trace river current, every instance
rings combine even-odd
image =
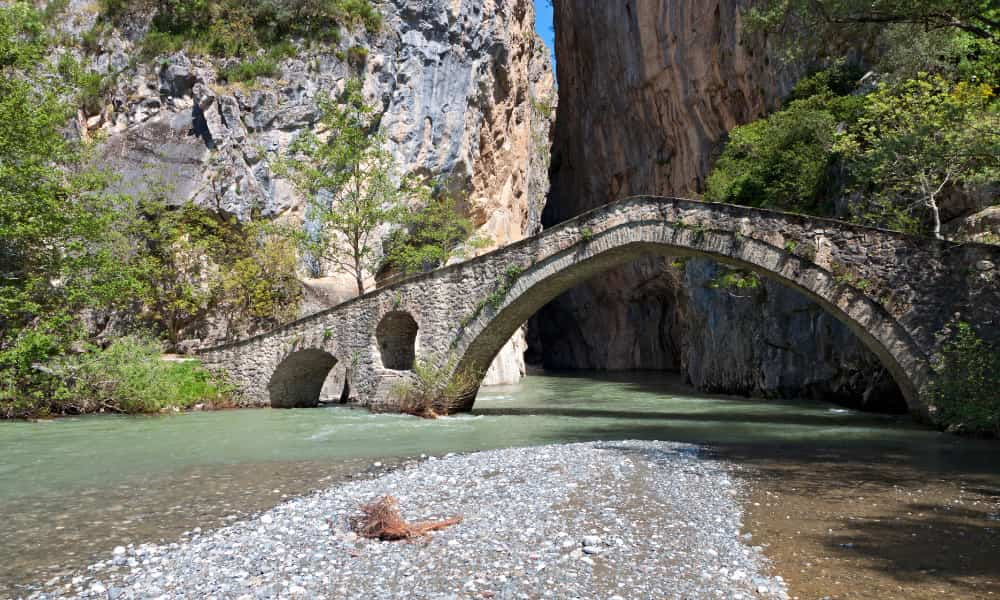
[[[429,421],[400,415],[378,415],[344,407],[291,410],[245,410],[134,417],[104,415],[66,418],[40,423],[12,422],[0,424],[0,597],[15,596],[30,582],[44,582],[108,557],[115,546],[150,541],[174,541],[187,530],[218,526],[281,501],[372,470],[373,463],[393,464],[404,458],[514,446],[607,439],[655,439],[705,444],[716,452],[750,462],[763,455],[771,462],[787,450],[790,457],[838,448],[847,461],[863,461],[865,456],[890,456],[931,477],[938,473],[963,474],[1000,485],[1000,445],[958,439],[913,424],[908,417],[864,414],[813,401],[765,401],[701,394],[662,374],[632,373],[613,375],[531,375],[518,385],[482,389],[472,414]]]

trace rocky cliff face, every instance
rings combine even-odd
[[[801,72],[778,61],[766,38],[743,33],[739,11],[749,4],[743,0],[632,0],[621,2],[555,0],[560,99],[553,151],[553,186],[543,219],[547,226],[616,199],[642,193],[692,197],[700,191],[715,153],[728,130],[774,109]],[[690,261],[681,268],[661,259],[640,261],[572,291],[552,303],[536,318],[545,366],[567,368],[682,370],[694,384],[704,389],[765,395],[806,394],[834,399],[864,397],[874,407],[879,399],[893,397],[880,391],[885,377],[874,358],[842,325],[793,292],[767,281],[751,298],[737,298],[711,285],[717,266],[703,261]]]
[[[141,193],[155,187],[174,205],[190,202],[242,219],[261,217],[302,223],[306,201],[272,172],[271,160],[317,120],[316,97],[340,92],[350,76],[362,77],[366,97],[382,114],[381,124],[402,174],[416,173],[447,176],[452,189],[465,198],[464,207],[480,232],[489,235],[495,248],[537,231],[547,188],[550,113],[543,109],[554,102],[554,83],[548,51],[535,33],[533,3],[529,0],[393,0],[379,4],[385,22],[379,34],[347,33],[337,46],[319,47],[299,43],[298,55],[282,61],[278,77],[259,79],[252,85],[230,84],[219,77],[226,60],[176,54],[145,63],[132,58],[149,23],[138,22],[103,36],[91,62],[103,72],[119,71],[117,85],[108,105],[97,114],[80,114],[79,126],[84,135],[104,137],[103,158],[120,174],[124,191]],[[312,312],[350,297],[351,284],[330,271],[308,281],[303,312]],[[95,0],[72,0],[65,23],[69,34],[80,35],[92,27],[99,8]],[[524,345],[522,335],[502,357],[491,376],[494,382],[513,380],[524,370],[516,344]],[[347,52],[359,46],[367,53]]]

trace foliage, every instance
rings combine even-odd
[[[714,201],[827,215],[832,211],[824,193],[829,184],[828,175],[833,162],[836,122],[834,115],[822,101],[809,98],[791,102],[787,108],[768,117],[734,129],[723,152],[717,161],[707,181],[706,198]]]
[[[487,299],[487,303],[495,310],[499,309],[503,301],[514,285],[523,273],[523,268],[517,264],[507,265],[503,275],[490,295]]]
[[[706,195],[709,199],[755,206],[773,206],[798,212],[846,218],[859,223],[941,236],[939,195],[953,187],[985,184],[1000,179],[1000,106],[994,94],[997,65],[985,66],[1000,49],[988,41],[972,40],[968,34],[953,28],[936,34],[953,43],[934,50],[911,43],[891,32],[884,32],[887,48],[883,65],[899,69],[879,76],[881,82],[867,89],[857,90],[859,70],[841,59],[828,68],[803,78],[795,87],[784,108],[763,119],[735,128],[708,178]],[[992,46],[993,54],[968,49]],[[917,71],[921,65],[933,70],[935,74]]]
[[[405,209],[404,198],[415,190],[407,181],[401,187],[392,181],[396,163],[384,146],[384,136],[377,132],[378,124],[375,109],[363,101],[360,81],[350,80],[346,86],[341,105],[329,97],[319,99],[320,125],[329,135],[325,141],[310,130],[301,134],[289,148],[289,156],[275,165],[278,174],[290,176],[295,185],[310,197],[306,222],[314,227],[293,232],[303,252],[318,261],[326,261],[354,276],[359,294],[364,294],[364,275],[376,267],[376,230],[384,223],[398,221]]]
[[[868,200],[852,205],[852,215],[857,222],[879,224],[915,232],[922,230],[922,211],[931,213],[933,235],[941,238],[941,220],[937,198],[948,185],[987,183],[1000,179],[1000,106],[994,103],[992,87],[987,84],[951,83],[939,76],[907,80],[895,86],[883,85],[867,96],[863,113],[837,141],[836,150],[843,156],[852,181],[851,187]]]
[[[556,108],[554,97],[544,96],[538,97],[532,96],[528,99],[531,105],[536,114],[546,119],[550,119],[554,116]]]
[[[245,229],[244,247],[227,266],[222,278],[223,306],[230,320],[237,323],[265,323],[273,325],[293,320],[297,315],[302,292],[301,284],[296,276],[297,258],[294,241],[271,228],[251,226]]]
[[[713,289],[732,290],[745,290],[756,289],[760,287],[761,281],[760,277],[757,273],[750,271],[724,269],[721,273],[712,278],[708,285]]]
[[[74,111],[66,100],[73,91],[75,80],[41,72],[42,57],[49,52],[40,13],[27,3],[17,2],[0,6],[0,240],[0,362],[5,414],[19,413],[44,400],[52,378],[34,367],[83,338],[85,328],[77,316],[87,309],[111,309],[125,306],[143,292],[142,270],[127,233],[134,215],[107,191],[108,176],[90,166],[86,147],[62,134]]]
[[[149,200],[143,203],[144,226],[137,236],[145,241],[147,293],[144,297],[148,320],[163,328],[168,340],[175,344],[185,337],[212,312],[223,314],[238,332],[255,325],[274,325],[295,318],[302,290],[296,277],[296,258],[292,241],[268,228],[254,223],[240,223],[192,205],[170,210],[160,202]]]
[[[232,61],[219,68],[219,79],[228,82],[237,82],[252,83],[259,77],[276,77],[280,72],[279,63],[285,58],[295,56],[297,51],[296,47],[289,41],[273,44],[267,50],[256,55],[242,60]]]
[[[149,33],[144,41],[146,58],[183,48],[220,56],[247,56],[262,48],[267,48],[291,38],[338,40],[340,26],[363,27],[371,33],[381,28],[381,16],[370,0],[266,0],[259,2],[242,2],[235,0],[102,0],[101,14],[114,22],[135,15],[154,13]]]
[[[908,79],[919,78],[921,74],[938,75],[950,81],[966,81],[971,83],[1000,82],[1000,45],[951,29],[928,29],[918,25],[890,25],[882,32],[881,36],[885,51],[877,60],[875,67],[876,71],[884,74],[887,83],[895,84]]]
[[[407,275],[427,271],[443,265],[456,256],[464,256],[467,249],[483,247],[489,243],[488,239],[473,235],[473,225],[469,219],[460,214],[457,204],[453,196],[445,192],[437,195],[423,194],[426,198],[425,205],[419,209],[402,211],[399,220],[402,226],[391,235],[385,246],[385,266]]]
[[[47,51],[44,17],[29,2],[12,2],[0,6],[0,67],[5,73],[9,70],[26,69],[33,67]]]
[[[856,41],[875,38],[888,27],[895,25],[917,26],[925,30],[947,30],[961,33],[990,44],[1000,45],[1000,8],[994,0],[768,0],[752,8],[746,15],[749,26],[753,29],[783,33],[793,56],[815,55],[825,48],[831,47],[831,39],[852,40]]]
[[[958,322],[954,327],[952,339],[946,344],[935,368],[937,376],[930,393],[930,403],[933,408],[933,418],[940,426],[970,433],[985,433],[1000,437],[1000,396],[997,392],[1000,387],[1000,348],[992,347],[979,337],[968,323]]]
[[[478,387],[479,380],[470,372],[457,370],[457,357],[453,354],[440,364],[434,359],[417,358],[413,369],[414,377],[398,384],[393,388],[393,392],[399,403],[399,408],[401,412],[427,418],[432,418],[453,413],[459,408],[459,404],[466,395]]]
[[[229,392],[228,387],[194,361],[165,361],[161,359],[162,348],[158,342],[149,337],[124,337],[115,340],[105,349],[90,347],[83,353],[62,356],[49,362],[46,369],[52,374],[54,384],[50,389],[49,404],[40,407],[36,405],[32,414],[15,416],[40,416],[46,414],[77,414],[101,411],[136,413],[154,412],[169,408],[190,408],[199,403],[220,404]]]

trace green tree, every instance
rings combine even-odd
[[[290,156],[278,164],[278,172],[289,176],[298,188],[308,196],[307,225],[314,224],[313,228],[294,232],[302,251],[316,260],[328,262],[355,277],[358,293],[364,294],[364,274],[375,269],[377,230],[384,223],[398,221],[405,210],[404,199],[415,190],[407,181],[401,186],[394,182],[395,161],[384,145],[384,136],[378,133],[378,120],[374,108],[363,101],[360,81],[350,80],[339,103],[328,97],[319,99],[320,127],[329,136],[323,139],[310,130],[299,136],[289,149]]]
[[[296,317],[302,289],[296,275],[297,262],[293,242],[274,228],[257,222],[239,223],[192,204],[172,209],[157,201],[147,201],[143,203],[144,227],[137,237],[145,242],[147,293],[144,298],[147,319],[165,334],[169,342],[175,345],[201,326],[213,315],[224,317],[232,332],[239,334],[263,324],[276,325]]]
[[[952,84],[938,76],[925,77],[892,86],[883,86],[867,96],[863,113],[838,139],[836,149],[844,158],[852,180],[851,188],[860,193],[862,200],[851,206],[855,220],[913,231],[921,231],[922,214],[929,214],[933,236],[942,238],[939,196],[949,186],[986,183],[1000,179],[1000,114],[990,85]]]
[[[706,197],[713,201],[822,214],[830,213],[824,194],[829,171],[834,159],[833,150],[837,120],[824,103],[811,98],[794,101],[785,109],[768,117],[734,129],[707,180]]]
[[[221,301],[223,289],[219,265],[212,257],[233,242],[226,239],[226,232],[214,215],[193,206],[170,209],[160,202],[150,200],[143,202],[145,226],[140,236],[146,243],[145,252],[148,258],[145,274],[148,285],[144,301],[147,319],[161,327],[171,345],[175,345],[185,337],[193,326],[200,325]]]
[[[276,228],[258,224],[245,226],[242,238],[242,248],[222,272],[222,305],[230,321],[244,328],[261,324],[276,325],[292,320],[297,316],[302,293],[302,284],[296,276],[297,262],[295,242]]]
[[[961,31],[992,44],[1000,46],[1000,8],[994,0],[769,0],[748,11],[748,22],[752,28],[764,29],[785,34],[799,50],[809,50],[811,54],[828,43],[831,36],[840,39],[849,39],[844,33],[854,36],[876,35],[885,27],[896,24],[916,25],[928,30],[951,29]]]
[[[108,176],[88,165],[85,147],[65,137],[62,130],[74,112],[63,99],[68,90],[62,81],[46,87],[35,82],[46,80],[35,68],[46,43],[39,29],[39,13],[22,3],[0,7],[0,213],[0,254],[3,258],[0,274],[0,323],[4,331],[15,331],[53,311],[103,305],[115,305],[125,298],[133,298],[141,286],[136,277],[134,254],[125,231],[134,214],[120,205],[121,199],[107,193]]]
[[[489,243],[488,239],[473,235],[473,222],[461,214],[454,196],[446,192],[435,195],[428,194],[424,206],[419,210],[407,211],[402,219],[402,227],[392,234],[386,246],[386,265],[396,271],[406,274],[423,272],[445,264],[454,257],[462,255],[465,250],[482,247]]]
[[[81,338],[84,329],[78,315],[82,309],[120,307],[134,301],[142,293],[141,264],[128,235],[134,214],[123,201],[107,192],[108,176],[90,166],[85,147],[62,134],[74,111],[64,99],[73,95],[69,83],[40,70],[49,49],[40,13],[26,1],[0,5],[0,266],[0,400],[7,402],[30,395],[44,398],[47,392],[41,382],[46,376],[34,367]]]
[[[1000,387],[1000,348],[994,347],[982,340],[969,323],[959,322],[952,324],[950,336],[935,364],[936,378],[928,393],[934,420],[941,426],[971,433],[985,433],[1000,437],[1000,396],[997,392]]]

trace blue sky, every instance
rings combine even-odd
[[[536,15],[536,29],[549,48],[554,52],[554,31],[552,27],[553,23],[553,8],[550,4],[550,0],[534,0]],[[553,54],[553,62],[556,61]]]

